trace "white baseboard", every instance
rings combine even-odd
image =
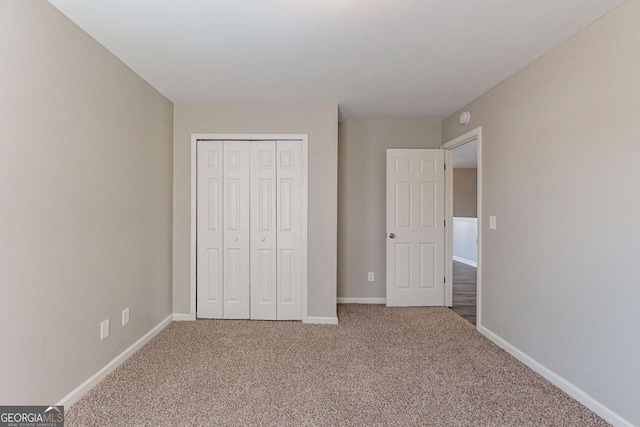
[[[463,263],[470,266],[478,268],[477,267],[477,262],[476,262],[463,258],[453,255],[453,260]]]
[[[364,297],[337,297],[337,304],[386,304],[386,298]]]
[[[555,385],[563,391],[578,401],[611,424],[615,426],[626,427],[633,427],[633,425],[610,409],[596,400],[583,390],[577,386],[538,362],[502,338],[483,326],[478,325],[477,330],[486,337],[520,361]]]
[[[195,315],[189,314],[177,313],[173,313],[173,320],[176,321],[192,321],[196,320],[196,319]]]
[[[309,316],[305,318],[307,319],[303,319],[303,323],[310,324],[328,324],[337,325],[338,323],[338,318],[336,317],[315,317]]]
[[[105,366],[89,378],[60,400],[56,405],[64,406],[67,410],[75,403],[95,386],[99,382],[124,362],[162,330],[172,321],[173,315],[169,315],[151,330],[112,360]]]

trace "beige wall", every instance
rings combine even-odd
[[[419,121],[363,121],[341,123],[339,127],[339,142],[338,265],[338,297],[386,297],[385,231],[386,201],[385,197],[386,179],[386,148],[438,148],[440,144],[440,123]],[[370,271],[375,273],[375,282],[368,282],[367,275]]]
[[[171,180],[172,104],[84,32],[44,1],[0,1],[0,167],[0,282],[1,290],[0,331],[2,350],[0,354],[0,404],[54,404],[171,314]],[[111,337],[99,341],[100,321],[111,318]],[[130,306],[130,324],[124,328],[120,327],[121,309]]]
[[[640,323],[640,285],[638,269],[640,246],[640,40],[640,0],[629,0],[606,16],[463,108],[472,114],[472,123],[464,128],[457,121],[458,113],[452,114],[443,123],[443,142],[480,125],[483,130],[483,255],[482,324],[634,424],[640,425],[640,362],[640,338],[637,327]],[[497,230],[488,230],[488,215],[497,216]]]
[[[173,226],[174,246],[174,276],[174,312],[189,313],[190,223],[190,155],[191,133],[216,133],[239,134],[253,133],[268,134],[309,134],[309,252],[308,315],[318,317],[335,317],[336,313],[337,177],[337,129],[338,113],[337,104],[179,104],[175,106],[174,125],[174,222]]]
[[[462,217],[477,218],[477,169],[473,168],[461,168],[459,169],[454,169],[453,176],[453,217]]]

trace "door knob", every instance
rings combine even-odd
[[[235,241],[238,241],[240,239],[237,237],[235,237]]]
[[[393,233],[389,233],[388,237],[389,235],[389,239],[390,237],[391,239],[395,238],[395,234]]]
[[[265,237],[262,237],[261,240],[263,242],[266,240]]]

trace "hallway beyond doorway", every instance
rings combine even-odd
[[[466,320],[475,325],[476,323],[477,279],[477,268],[454,260],[453,263],[453,304],[452,308],[455,312]]]

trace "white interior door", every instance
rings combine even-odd
[[[301,141],[277,141],[277,224],[278,228],[277,243],[278,266],[277,271],[277,320],[298,320],[302,318],[301,302],[302,297],[303,235],[302,179],[303,167],[303,154]]]
[[[388,149],[387,154],[387,245],[387,306],[444,306],[444,246],[445,242],[444,223],[444,150],[436,149]]]
[[[222,246],[223,241],[222,220],[223,170],[222,166],[223,150],[223,145],[221,141],[201,141],[197,147],[197,267],[196,271],[197,289],[197,317],[204,318],[222,318],[223,308],[222,300],[223,292],[223,259]]]
[[[251,232],[251,248],[250,252],[251,260],[251,304],[250,315],[251,319],[268,320],[277,320],[277,291],[276,287],[277,273],[276,191],[276,141],[252,141],[251,146],[251,206],[250,210]]]
[[[250,315],[250,194],[250,163],[251,145],[246,141],[225,141],[223,145],[224,157],[223,225],[224,235],[223,243],[224,249],[223,260],[224,264],[223,277],[223,319],[249,319]]]

